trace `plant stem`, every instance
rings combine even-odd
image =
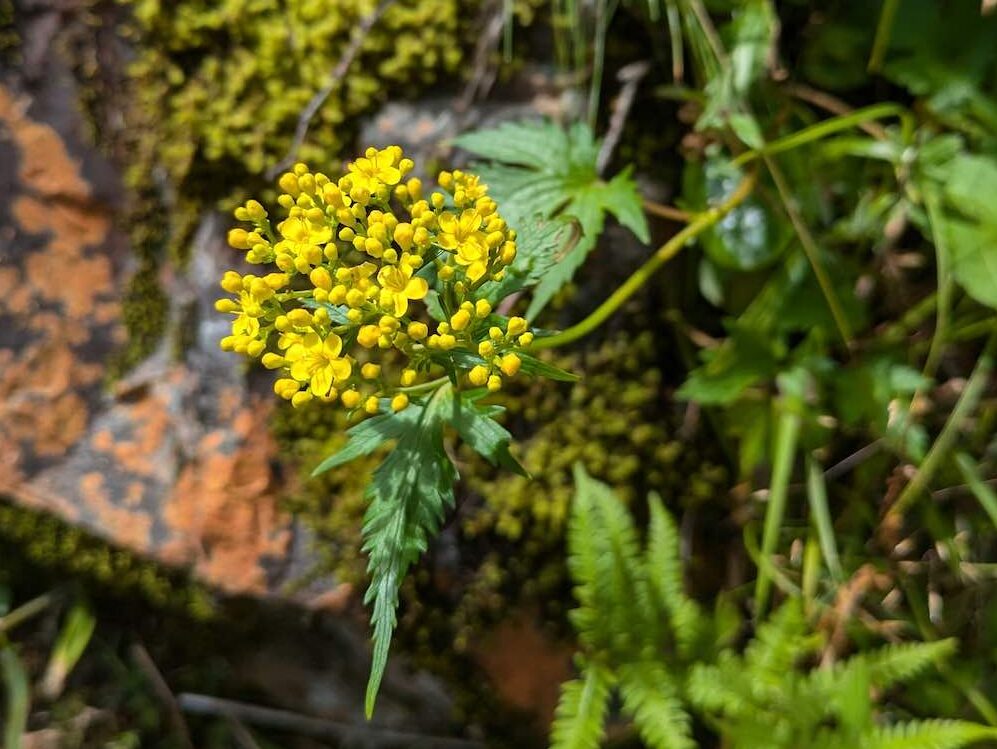
[[[772,177],[786,212],[795,230],[827,303],[839,333],[848,348],[852,348],[853,342],[851,330],[830,279],[820,259],[820,252],[814,239],[798,210],[781,171],[778,166],[768,154],[763,154],[762,157]]]
[[[811,457],[807,458],[807,478],[808,498],[822,553],[832,577],[837,583],[843,581],[844,577],[838,553],[828,504],[824,473],[818,463]]]
[[[642,201],[643,210],[647,213],[670,220],[685,223],[689,223],[692,219],[692,214],[686,211],[670,206],[661,204],[646,198]]]
[[[991,520],[995,528],[997,528],[997,493],[991,487],[984,483],[971,457],[965,453],[957,453],[956,462],[969,488]]]
[[[903,514],[911,503],[923,492],[955,442],[962,422],[972,411],[979,401],[988,382],[994,363],[994,355],[997,350],[997,328],[994,328],[973,371],[943,428],[922,462],[915,475],[903,490],[887,515],[895,518]]]
[[[950,256],[946,239],[942,230],[942,216],[941,201],[936,187],[932,183],[924,186],[924,203],[928,216],[935,247],[938,294],[935,330],[922,374],[929,379],[934,378],[948,331],[952,296],[954,289],[950,268]]]
[[[893,103],[882,103],[856,110],[848,114],[834,117],[804,128],[787,136],[771,141],[760,148],[746,151],[731,161],[734,166],[741,166],[762,157],[788,151],[809,143],[815,142],[835,133],[850,129],[870,121],[896,116],[906,123],[910,119],[910,115],[905,108]],[[910,125],[905,125],[905,131],[910,129]]]
[[[27,602],[0,618],[0,635],[8,631],[39,614],[51,605],[55,599],[54,593],[45,593]]]
[[[399,393],[416,394],[435,390],[445,383],[450,381],[446,375],[426,382],[406,387],[395,388],[394,391]]]
[[[868,73],[876,73],[881,69],[889,44],[897,11],[899,7],[899,0],[885,0],[881,12],[877,25],[872,49],[867,67]]]
[[[778,541],[778,535],[785,512],[788,494],[787,490],[801,424],[801,416],[792,404],[786,403],[778,420],[776,441],[761,548],[759,553],[760,559],[770,560]],[[767,565],[759,565],[754,601],[754,613],[758,620],[762,619],[768,600],[772,579]]]
[[[556,335],[536,339],[530,348],[536,349],[557,347],[574,341],[592,332],[648,281],[651,276],[665,263],[681,251],[685,245],[711,227],[746,199],[752,192],[756,183],[756,175],[752,173],[745,177],[730,196],[720,205],[700,213],[686,226],[663,245],[595,310],[585,319]]]

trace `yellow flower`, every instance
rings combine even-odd
[[[352,364],[348,359],[339,357],[342,350],[342,339],[337,335],[331,334],[324,340],[316,333],[309,333],[304,336],[300,343],[293,344],[285,354],[285,358],[290,364],[290,374],[293,379],[308,385],[311,392],[316,396],[323,397],[329,394],[334,383],[342,382],[349,378],[352,372]]]
[[[347,166],[354,185],[361,186],[373,193],[380,184],[391,186],[398,184],[402,176],[401,172],[397,167],[397,156],[401,149],[395,151],[393,147],[373,152],[368,149],[366,158],[359,158]]]
[[[460,246],[476,235],[481,227],[482,218],[475,210],[464,210],[458,218],[448,211],[440,214],[438,221],[440,232],[437,238],[437,243],[444,249],[452,251],[459,250]]]
[[[406,314],[409,300],[422,300],[428,292],[428,284],[426,280],[420,277],[413,277],[413,269],[408,265],[382,267],[378,274],[377,279],[381,287],[379,302],[381,307],[386,311],[393,312],[396,317],[400,317]]]

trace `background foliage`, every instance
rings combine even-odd
[[[375,576],[412,572],[397,591],[400,650],[463,689],[458,732],[484,726],[489,744],[543,745],[544,724],[524,739],[498,716],[472,655],[477,635],[519,610],[577,653],[549,737],[557,747],[944,747],[995,743],[997,623],[993,558],[997,542],[997,394],[992,376],[997,334],[997,15],[972,1],[888,0],[867,3],[752,0],[553,0],[536,4],[531,27],[517,26],[503,3],[504,36],[492,58],[514,90],[517,66],[554,66],[581,105],[556,122],[518,121],[465,132],[443,158],[472,160],[521,238],[521,266],[491,298],[559,335],[540,339],[539,359],[582,376],[581,383],[536,382],[500,396],[505,413],[480,405],[504,430],[484,453],[511,448],[532,478],[496,469],[474,454],[474,436],[432,417],[425,431],[397,432],[393,452],[351,448],[372,422],[351,431],[320,408],[302,415],[279,412],[272,426],[292,470],[307,476],[324,457],[345,448],[318,480],[303,481],[288,500],[322,539],[321,572],[360,582],[368,559],[359,553],[362,517],[370,502],[367,549]],[[286,153],[300,111],[319,88],[368,3],[142,3],[122,4],[136,56],[128,76],[133,105],[115,148],[130,143],[132,224],[141,271],[133,279],[132,345],[119,367],[125,371],[158,343],[165,314],[157,271],[172,253],[183,259],[199,209],[232,200]],[[207,615],[202,592],[64,530],[4,513],[0,531],[21,562],[10,566],[0,598],[0,659],[6,731],[39,726],[38,704],[51,706],[82,745],[170,745],[170,726],[157,716],[149,686],[121,663],[121,639],[136,629],[107,615],[129,597]],[[300,153],[323,161],[350,154],[354,118],[378,98],[475,75],[462,56],[480,29],[478,3],[398,1],[372,29],[357,63],[314,121]],[[34,637],[9,624],[54,582],[38,566],[98,589],[121,584],[117,599],[63,591],[43,609],[54,624]],[[394,540],[381,532],[403,488],[423,498],[416,530]],[[118,717],[98,732],[71,728],[85,704],[98,704]],[[208,667],[184,672],[174,685],[220,683]],[[430,451],[448,457],[413,485],[408,479]],[[207,721],[193,730],[224,745],[230,730]],[[626,105],[627,67],[646,63]],[[370,489],[362,479],[387,455]],[[1,52],[17,48],[4,30]]]

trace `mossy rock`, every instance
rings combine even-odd
[[[17,576],[16,563],[20,557],[49,572],[55,581],[73,578],[111,595],[122,596],[137,595],[155,607],[166,609],[197,619],[207,619],[214,615],[215,606],[210,593],[181,572],[166,570],[154,562],[106,543],[76,527],[47,514],[10,504],[0,498],[0,545],[9,550],[10,567],[2,569],[3,574]]]

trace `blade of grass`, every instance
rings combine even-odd
[[[902,106],[892,103],[881,103],[856,110],[850,113],[830,118],[801,129],[791,134],[767,143],[760,148],[745,151],[732,160],[733,166],[741,166],[764,156],[777,154],[819,141],[831,135],[860,126],[868,122],[897,116],[905,124],[910,118],[910,113]],[[906,124],[904,130],[911,129]]]
[[[676,5],[675,0],[666,0],[665,8],[671,49],[673,82],[678,85],[684,81],[684,44],[681,24],[682,24],[680,12]]]
[[[975,408],[983,394],[993,369],[994,355],[997,350],[997,328],[994,328],[964,388],[936,440],[932,445],[913,478],[904,488],[889,512],[890,520],[896,520],[925,489],[954,444],[963,421]]]
[[[765,517],[760,558],[764,560],[770,560],[777,546],[779,532],[785,512],[788,493],[787,489],[794,460],[801,423],[800,415],[795,408],[784,407],[779,415],[767,507]],[[772,583],[771,572],[767,565],[760,565],[756,582],[754,601],[754,614],[760,620],[763,616],[767,605]]]
[[[820,548],[832,577],[836,582],[840,583],[845,579],[838,554],[834,532],[829,510],[824,475],[822,469],[816,460],[808,455],[807,462],[807,492],[808,500],[817,532]]]
[[[867,66],[868,73],[875,73],[880,70],[885,59],[891,36],[897,11],[899,7],[899,0],[885,0],[880,15],[875,33],[872,50]]]
[[[90,641],[96,625],[96,618],[84,603],[76,603],[69,612],[53,647],[47,667],[40,688],[40,693],[53,700],[63,691],[66,679],[78,662]]]
[[[955,456],[957,465],[962,474],[965,481],[969,488],[991,520],[997,529],[997,492],[983,481],[972,458],[968,454],[961,452]]]
[[[25,732],[30,704],[28,678],[20,660],[12,648],[7,647],[0,650],[0,673],[6,694],[5,724],[3,737],[5,749],[20,749],[22,736]]]
[[[950,270],[950,257],[942,226],[942,215],[941,200],[936,186],[930,183],[923,186],[924,204],[928,215],[936,256],[936,268],[938,295],[935,330],[923,371],[925,378],[933,379],[940,359],[943,346],[947,338],[952,297],[954,286]]]
[[[839,334],[848,348],[852,349],[853,341],[851,329],[820,256],[820,251],[810,231],[798,209],[780,168],[770,156],[763,153],[762,157],[775,185],[784,209],[798,237],[813,271],[821,291],[830,310]]]

